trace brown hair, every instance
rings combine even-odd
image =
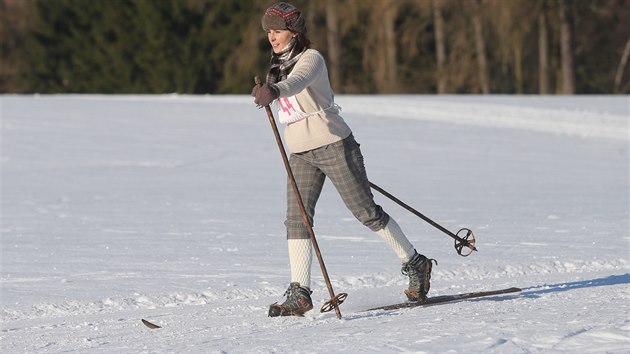
[[[310,40],[305,34],[301,33],[297,33],[296,38],[299,46],[301,46],[300,50],[303,48],[309,49],[311,46],[311,42]]]

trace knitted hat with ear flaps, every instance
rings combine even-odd
[[[305,34],[307,31],[304,16],[298,8],[288,3],[280,2],[270,6],[265,12],[262,18],[262,26],[264,31],[275,30],[280,30],[287,29],[297,33]]]

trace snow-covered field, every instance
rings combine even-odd
[[[286,175],[266,115],[246,96],[1,96],[2,143],[0,352],[6,353],[77,352],[129,353],[148,352],[243,353],[328,352],[531,353],[630,353],[630,239],[628,205],[629,97],[625,96],[534,97],[530,96],[339,96],[337,100],[363,149],[370,180],[453,231],[465,226],[474,230],[479,251],[466,259],[456,255],[450,238],[375,192],[376,199],[401,225],[419,251],[436,259],[430,296],[519,286],[523,292],[416,309],[363,312],[367,308],[403,301],[406,283],[395,255],[381,240],[353,218],[329,183],[325,187],[317,212],[315,230],[335,291],[350,294],[341,308],[343,319],[313,310],[304,318],[267,318],[267,305],[282,299],[289,277],[284,225]],[[317,309],[329,298],[317,262],[313,263],[313,297]],[[139,322],[143,317],[164,327],[152,331]]]

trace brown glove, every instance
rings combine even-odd
[[[255,98],[254,102],[260,106],[268,106],[272,102],[279,97],[279,90],[273,85],[268,84],[264,84],[256,89],[256,87],[252,90],[252,94]]]

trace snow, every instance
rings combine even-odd
[[[313,310],[303,318],[267,318],[268,305],[282,299],[289,273],[283,218],[285,209],[285,172],[265,112],[254,107],[250,96],[115,96],[97,95],[1,96],[2,162],[0,350],[4,353],[47,352],[201,352],[205,353],[338,352],[499,353],[630,353],[630,235],[628,209],[629,96],[337,96],[337,100],[362,147],[370,180],[452,231],[466,226],[474,230],[479,251],[466,258],[457,255],[450,238],[375,192],[376,201],[396,219],[419,251],[439,261],[434,267],[430,296],[519,287],[523,292],[414,309],[364,312],[369,308],[403,301],[406,279],[400,273],[400,263],[379,238],[354,219],[328,182],[318,205],[315,231],[335,291],[350,294],[341,308],[343,318]],[[329,298],[319,266],[313,262],[313,298],[317,309]],[[152,330],[140,324],[141,317],[164,327]]]

